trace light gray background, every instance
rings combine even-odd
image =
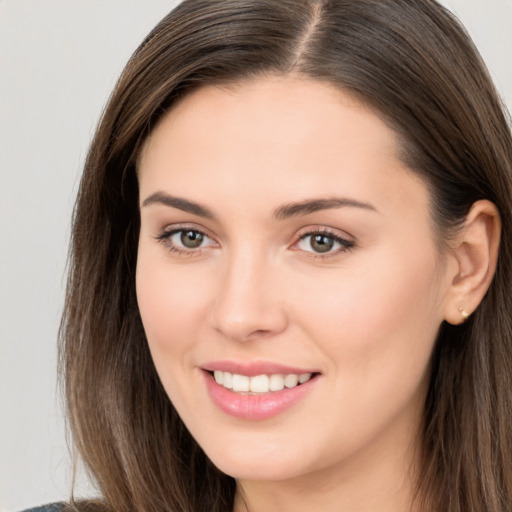
[[[125,62],[143,37],[178,1],[174,0],[0,0],[0,510],[11,511],[69,497],[71,471],[65,436],[63,415],[59,407],[56,386],[56,336],[63,299],[63,288],[71,212],[80,172],[90,139],[102,108]],[[505,101],[512,107],[512,0],[446,0],[466,25],[488,64]],[[83,476],[79,478],[79,495],[91,494],[92,490]]]

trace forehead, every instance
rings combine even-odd
[[[202,202],[210,198],[235,200],[248,191],[268,201],[282,202],[313,196],[327,196],[333,193],[356,196],[359,200],[380,202],[395,198],[399,193],[406,202],[409,187],[418,187],[419,178],[405,167],[398,157],[398,141],[395,132],[377,115],[348,93],[330,84],[296,77],[266,77],[228,87],[203,86],[185,97],[166,114],[145,143],[139,161],[138,169],[142,196],[156,188],[171,188]],[[244,201],[237,202],[244,209]]]
[[[324,139],[325,143],[333,142],[337,146],[350,143],[348,132],[353,136],[360,135],[379,143],[380,148],[395,153],[396,139],[395,133],[372,111],[348,92],[329,83],[296,76],[270,76],[224,86],[201,86],[178,101],[162,119],[145,143],[144,151],[165,131],[175,139],[185,139],[207,133],[206,142],[213,139],[216,133],[220,137],[252,134],[252,144],[261,140],[266,144],[300,137],[306,138],[312,143],[317,143],[319,139]],[[351,125],[365,125],[362,132],[353,131]]]

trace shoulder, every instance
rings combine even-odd
[[[72,504],[64,502],[53,503],[35,507],[23,510],[22,512],[112,512],[110,508],[105,503],[98,499],[83,499],[85,500],[74,501]]]
[[[36,507],[24,510],[23,512],[63,512],[65,507],[64,508],[64,504],[60,503],[52,503],[54,504],[50,504]]]

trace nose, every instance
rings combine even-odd
[[[235,341],[245,341],[273,336],[284,331],[288,324],[288,318],[285,310],[280,280],[279,269],[267,262],[261,257],[246,253],[233,257],[226,265],[226,269],[218,278],[219,286],[212,310],[212,327],[226,338]]]

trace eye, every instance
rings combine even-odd
[[[323,230],[321,231],[310,232],[300,236],[297,246],[300,250],[321,255],[334,255],[345,250],[352,248],[355,244],[351,241],[345,239],[328,231]]]
[[[207,237],[202,233],[198,231],[192,230],[184,230],[174,233],[170,238],[171,242],[175,245],[180,245],[188,249],[196,249],[201,247]]]
[[[163,243],[167,248],[173,252],[182,253],[186,253],[197,252],[201,249],[212,246],[216,246],[216,242],[204,233],[196,229],[183,228],[179,229],[168,230],[157,237],[157,240]]]

